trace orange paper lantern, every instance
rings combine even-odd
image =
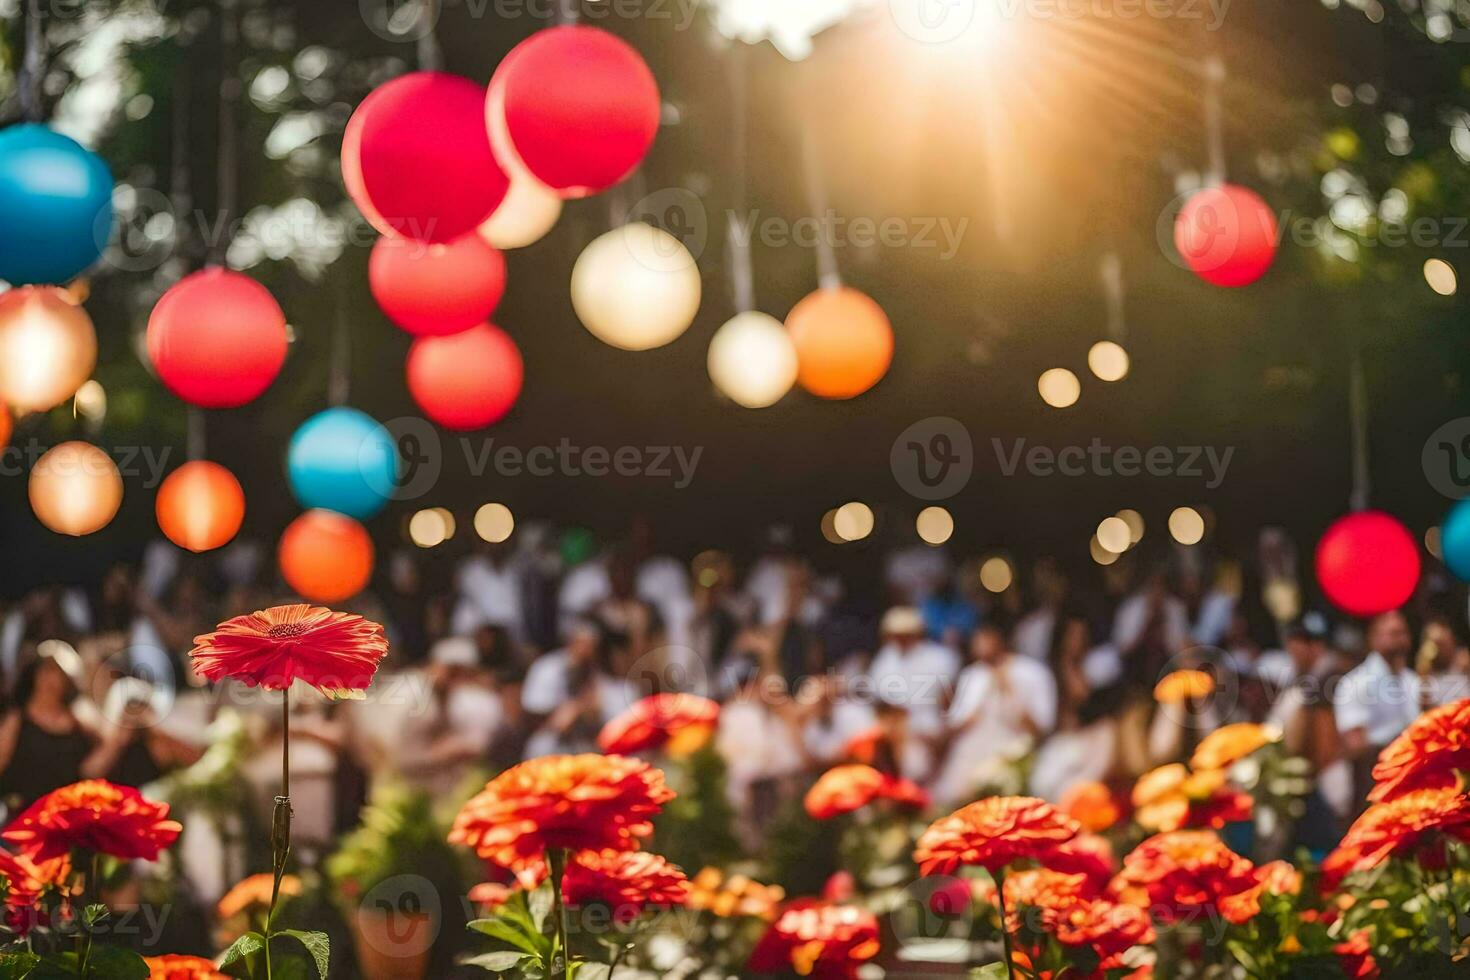
[[[366,530],[358,521],[334,512],[319,509],[308,511],[289,524],[278,543],[278,563],[287,585],[302,597],[315,602],[332,603],[343,601],[361,592],[369,582],[374,564],[374,547]]]
[[[240,529],[245,514],[245,498],[239,482],[229,470],[215,462],[193,461],[184,464],[166,478],[158,491],[155,507],[158,524],[167,538],[180,547],[197,553],[219,548],[233,539]]]
[[[119,509],[123,494],[123,482],[117,466],[103,450],[84,442],[72,441],[52,447],[36,462],[29,479],[29,498],[33,511],[42,524],[54,532],[79,537],[98,531],[111,521]]]
[[[52,286],[25,286],[0,294],[0,399],[22,412],[46,411],[69,399],[89,377],[97,360],[96,334],[90,317],[64,290]]]
[[[848,399],[867,391],[884,376],[892,360],[894,341],[890,322],[880,306],[864,293],[848,287],[820,288],[801,300],[791,311],[786,321],[798,358],[798,382],[811,393],[828,399]]]

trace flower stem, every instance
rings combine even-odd
[[[270,943],[281,885],[290,854],[292,813],[290,797],[290,700],[289,689],[282,692],[282,783],[281,794],[275,798],[275,806],[272,825],[272,845],[274,862],[274,874],[270,906],[265,925],[265,959],[267,980],[271,980],[272,970]]]
[[[550,868],[550,877],[553,894],[553,913],[557,938],[562,958],[564,980],[571,980],[572,974],[571,956],[568,944],[568,925],[567,914],[562,894],[562,881],[567,861],[567,850],[560,848],[554,848],[548,852]]]
[[[1005,874],[1003,868],[994,873],[996,883],[1000,914],[1000,926],[1003,942],[1003,954],[1005,958],[1007,975],[1011,980],[1015,980],[1015,968],[1012,945],[1012,940],[1009,929],[1007,905],[1004,892]]]

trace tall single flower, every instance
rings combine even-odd
[[[521,763],[500,774],[461,808],[449,837],[451,842],[471,847],[482,858],[514,871],[523,884],[533,884],[549,850],[637,850],[641,840],[653,833],[651,820],[674,795],[664,782],[663,772],[642,761],[615,755],[580,754],[541,757]]]
[[[960,866],[980,866],[995,874],[1016,860],[1043,859],[1062,844],[1076,836],[1080,829],[1076,821],[1064,815],[1043,800],[1029,797],[990,797],[968,805],[933,823],[918,840],[914,856],[922,874],[952,874]]]
[[[826,771],[808,791],[804,799],[805,810],[815,819],[825,820],[860,809],[877,799],[887,799],[905,806],[921,809],[928,805],[928,796],[922,789],[910,781],[885,774],[870,766],[859,764],[848,764],[834,767]]]
[[[1324,860],[1322,866],[1322,884],[1333,889],[1349,874],[1376,868],[1392,857],[1406,855],[1439,845],[1445,836],[1470,841],[1470,795],[1457,789],[1424,789],[1414,791],[1385,802],[1372,804],[1351,826],[1337,847]]]
[[[1196,770],[1223,770],[1275,740],[1276,733],[1266,726],[1248,722],[1242,722],[1224,726],[1210,733],[1201,740],[1191,759],[1191,767]]]
[[[1109,888],[1120,901],[1150,909],[1158,920],[1167,923],[1201,914],[1214,914],[1223,898],[1245,891],[1256,884],[1255,868],[1251,861],[1231,851],[1212,831],[1186,830],[1159,834],[1145,840],[1124,858],[1122,869]]]
[[[574,855],[563,878],[563,898],[568,905],[575,907],[597,904],[607,907],[617,922],[628,922],[647,909],[684,906],[690,892],[690,885],[683,871],[656,854],[638,851],[583,851]]]
[[[1441,789],[1459,787],[1462,772],[1470,772],[1470,697],[1424,713],[1382,751],[1372,772],[1376,784],[1368,796],[1373,802],[1385,802],[1419,789]]]
[[[853,980],[862,966],[880,952],[879,925],[875,914],[854,906],[833,904],[813,899],[802,899],[790,903],[770,925],[753,950],[748,963],[749,970],[758,973],[793,973],[814,980]]]
[[[35,863],[64,857],[77,848],[125,860],[141,859],[153,861],[176,841],[182,829],[180,823],[168,819],[169,805],[148,800],[136,789],[100,780],[88,780],[60,788],[40,798],[10,824],[1,835]]]
[[[675,756],[686,755],[706,743],[718,722],[720,707],[717,702],[697,695],[685,693],[659,693],[641,699],[605,725],[598,736],[598,746],[606,753],[629,755],[641,752],[665,749]]]
[[[227,975],[218,971],[212,961],[198,957],[172,954],[146,958],[145,962],[150,971],[148,980],[230,980]]]
[[[213,632],[196,637],[192,657],[198,673],[211,681],[231,677],[251,686],[286,691],[298,678],[333,699],[362,697],[389,648],[382,626],[362,617],[304,604],[281,605],[225,621]]]

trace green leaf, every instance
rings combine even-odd
[[[102,904],[93,904],[85,907],[82,914],[82,921],[85,927],[89,930],[99,923],[107,918],[110,912],[107,906]]]
[[[106,980],[148,980],[151,974],[150,968],[141,955],[133,951],[112,946],[94,945],[88,963],[88,976]]]
[[[608,964],[574,960],[572,974],[575,980],[607,980],[612,970]]]
[[[971,980],[1006,980],[1008,973],[1006,965],[1003,961],[998,961],[973,969],[970,973]]]
[[[265,937],[256,932],[247,932],[238,938],[225,952],[220,962],[220,967],[227,967],[248,957],[264,951],[266,947]]]
[[[274,936],[287,936],[295,939],[301,943],[310,954],[316,966],[320,980],[326,980],[329,971],[330,959],[330,941],[328,936],[321,932],[311,932],[299,930],[280,930]]]
[[[529,893],[527,897],[529,912],[536,929],[541,932],[545,932],[547,921],[550,915],[553,904],[553,897],[549,884],[541,886]]]
[[[21,980],[29,974],[40,961],[40,957],[26,950],[0,954],[0,980]]]
[[[467,965],[475,966],[491,972],[502,973],[515,968],[530,958],[524,953],[513,951],[498,951],[475,956],[462,961]]]
[[[497,917],[472,921],[469,925],[470,929],[511,946],[525,954],[537,954],[538,946],[532,937],[518,923]]]

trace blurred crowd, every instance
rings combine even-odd
[[[601,726],[645,694],[679,690],[701,693],[723,704],[716,738],[742,834],[754,847],[779,810],[830,765],[855,759],[921,784],[945,809],[990,792],[1027,793],[1055,801],[1087,781],[1126,787],[1141,773],[1184,756],[1215,727],[1246,720],[1271,724],[1313,777],[1299,844],[1328,848],[1361,807],[1373,757],[1423,709],[1470,695],[1470,654],[1465,645],[1463,594],[1432,569],[1412,607],[1362,622],[1332,617],[1320,608],[1284,534],[1266,531],[1255,554],[1230,559],[1183,547],[1149,556],[1141,547],[1078,581],[1046,557],[981,578],[979,563],[921,544],[862,554],[862,574],[821,568],[778,526],[742,561],[718,550],[680,558],[658,549],[650,522],[640,521],[613,542],[531,524],[501,544],[479,543],[457,554],[415,550],[387,555],[373,589],[343,606],[384,623],[391,638],[390,656],[365,703],[296,696],[291,730],[298,841],[323,849],[354,823],[371,787],[381,779],[405,782],[446,798],[524,757],[593,750]],[[92,776],[140,786],[199,768],[226,714],[250,734],[248,751],[226,763],[228,780],[247,788],[244,819],[264,819],[278,786],[279,700],[257,691],[207,687],[187,666],[193,639],[227,617],[293,600],[275,580],[269,549],[242,541],[212,556],[187,556],[161,541],[90,586],[39,589],[10,604],[0,623],[0,669],[6,705],[0,728],[0,794],[11,813],[53,788]],[[1211,688],[1182,698],[1158,698],[1159,681],[1182,668],[1207,672]],[[228,850],[229,828],[187,833],[183,853]],[[194,877],[203,894],[217,896],[229,883],[229,862],[210,861]]]

